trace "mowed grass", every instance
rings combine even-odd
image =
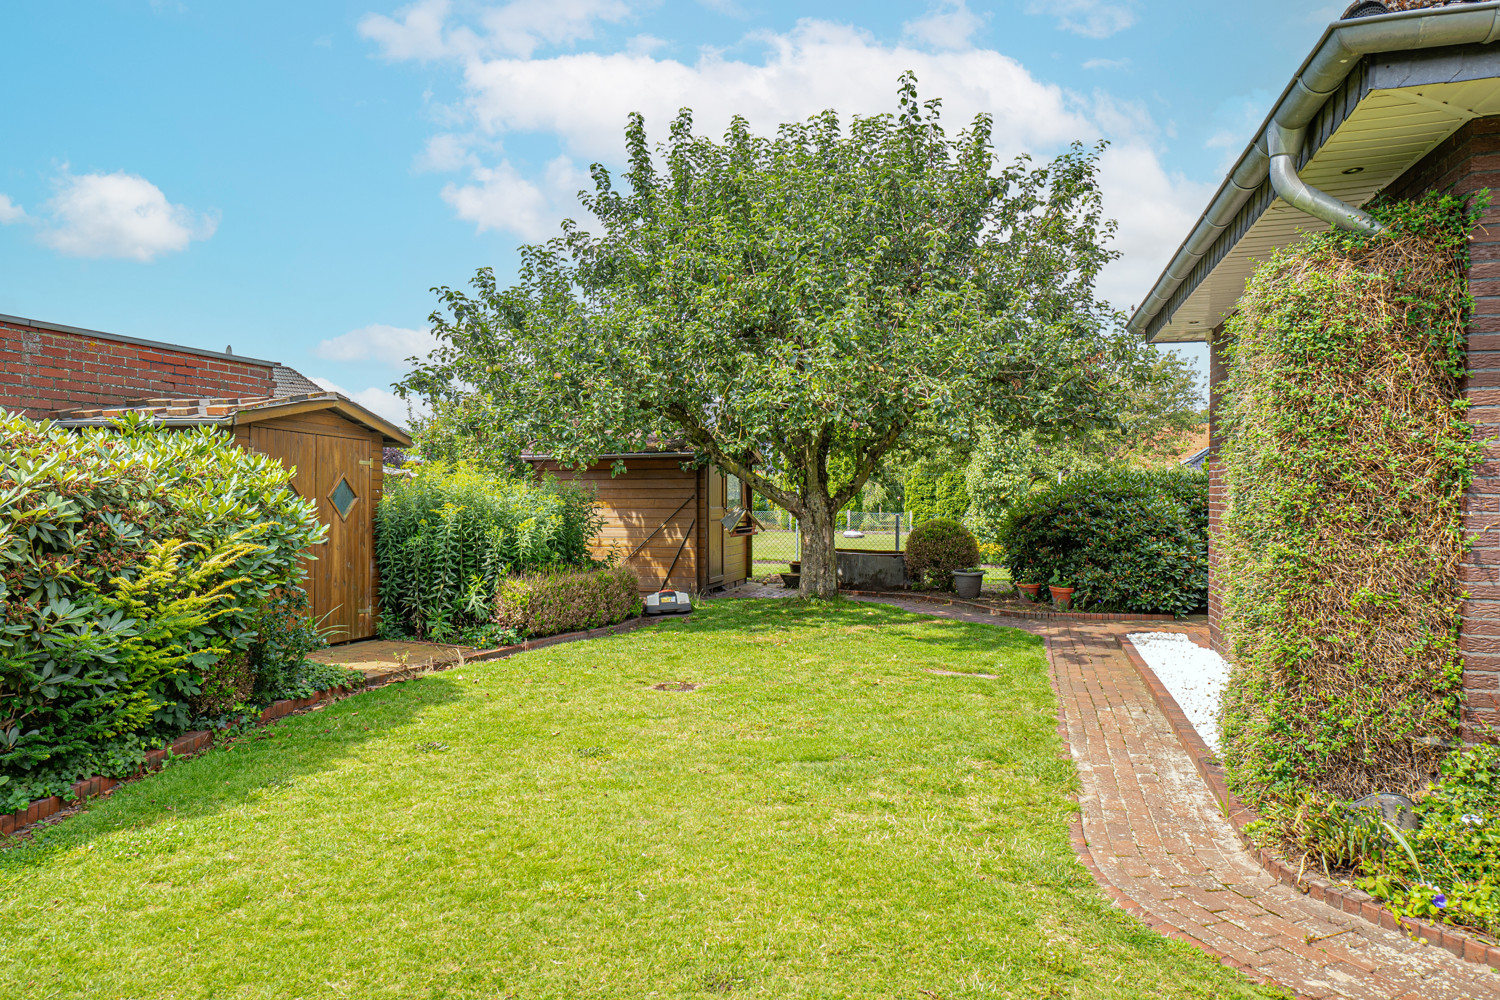
[[[1109,906],[1071,852],[1067,832],[1075,774],[1061,754],[1041,643],[1023,632],[915,616],[882,605],[715,601],[685,620],[450,671],[360,695],[169,768],[0,854],[0,988],[11,997],[160,997],[541,998],[750,996],[815,998],[1220,997],[1268,995],[1187,946],[1165,940]],[[1000,680],[934,675],[932,669],[998,675]],[[656,690],[663,681],[697,684],[693,690]]]

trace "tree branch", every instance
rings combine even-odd
[[[750,486],[753,490],[770,499],[797,517],[804,517],[804,509],[799,497],[779,488],[752,468],[726,452],[713,437],[712,433],[692,418],[688,412],[678,407],[668,407],[663,412],[679,424],[688,440],[696,449],[705,452],[720,469],[737,477]]]

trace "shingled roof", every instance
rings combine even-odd
[[[66,427],[106,427],[127,413],[148,415],[154,424],[167,427],[214,425],[232,427],[306,412],[331,411],[382,435],[386,444],[409,447],[413,442],[405,430],[342,395],[318,388],[316,392],[272,397],[212,398],[167,398],[130,400],[121,406],[79,408],[54,412],[52,416],[56,423]]]

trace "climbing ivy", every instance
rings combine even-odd
[[[1276,254],[1256,271],[1226,332],[1229,373],[1220,397],[1226,503],[1219,544],[1224,629],[1236,665],[1224,708],[1224,755],[1238,791],[1263,805],[1308,794],[1347,798],[1374,790],[1417,792],[1438,766],[1433,740],[1455,737],[1460,718],[1463,663],[1457,645],[1460,604],[1459,565],[1465,546],[1460,504],[1482,455],[1466,420],[1459,384],[1465,372],[1468,242],[1478,204],[1434,194],[1416,202],[1386,204],[1373,212],[1388,228],[1379,236],[1334,233],[1312,236]]]

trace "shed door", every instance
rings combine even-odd
[[[337,416],[317,414],[274,422],[280,426],[250,425],[250,446],[296,468],[291,486],[303,497],[315,501],[320,521],[328,526],[327,541],[309,551],[314,558],[308,565],[307,586],[314,615],[331,643],[363,638],[375,635],[373,549],[373,471],[382,454],[374,437]]]
[[[724,579],[725,533],[721,521],[726,515],[726,478],[715,469],[709,467],[707,471],[708,495],[708,517],[706,526],[708,555],[708,585],[713,586],[722,584]]]

